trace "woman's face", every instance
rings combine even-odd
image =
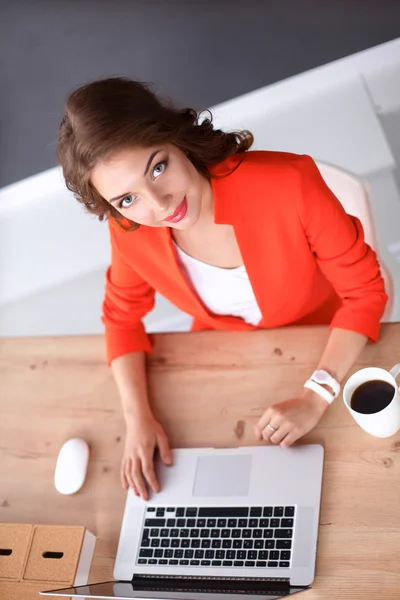
[[[91,174],[91,183],[106,200],[125,217],[138,224],[153,227],[170,227],[174,229],[186,230],[196,223],[200,215],[203,201],[210,193],[210,183],[201,176],[184,153],[172,144],[162,144],[149,148],[133,148],[122,151],[106,161],[96,165]]]

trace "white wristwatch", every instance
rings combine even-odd
[[[308,381],[303,386],[310,389],[318,394],[325,399],[328,403],[332,403],[335,398],[340,394],[341,387],[339,382],[334,378],[325,370],[318,370],[313,373]],[[325,385],[331,388],[333,393],[332,393],[325,389],[322,385]]]

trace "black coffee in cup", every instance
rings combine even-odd
[[[350,403],[350,407],[356,412],[364,414],[370,414],[380,412],[388,406],[394,397],[395,389],[390,383],[382,380],[372,380],[363,383],[353,392]]]

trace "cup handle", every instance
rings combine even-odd
[[[393,378],[396,379],[397,377],[400,373],[400,363],[396,365],[389,371]]]

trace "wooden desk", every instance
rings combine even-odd
[[[83,524],[97,535],[98,541],[91,573],[91,582],[111,579],[125,497],[118,478],[125,426],[110,370],[105,366],[103,340],[97,337],[0,340],[0,386],[1,408],[0,437],[0,521],[52,524]],[[162,334],[155,336],[155,350],[149,362],[150,387],[155,411],[165,425],[173,447],[254,445],[253,425],[267,405],[296,395],[317,363],[329,333],[326,327],[307,327],[241,333],[221,332],[204,332],[189,334]],[[319,426],[302,441],[322,443],[325,448],[325,464],[316,579],[311,590],[303,595],[310,600],[400,598],[400,434],[388,439],[376,439],[363,432],[355,423],[340,399],[329,409]],[[55,461],[62,443],[72,437],[83,437],[91,444],[91,459],[86,484],[76,496],[64,497],[57,493],[53,485]],[[400,360],[400,323],[383,326],[380,344],[368,346],[354,370],[371,364],[388,368]]]

